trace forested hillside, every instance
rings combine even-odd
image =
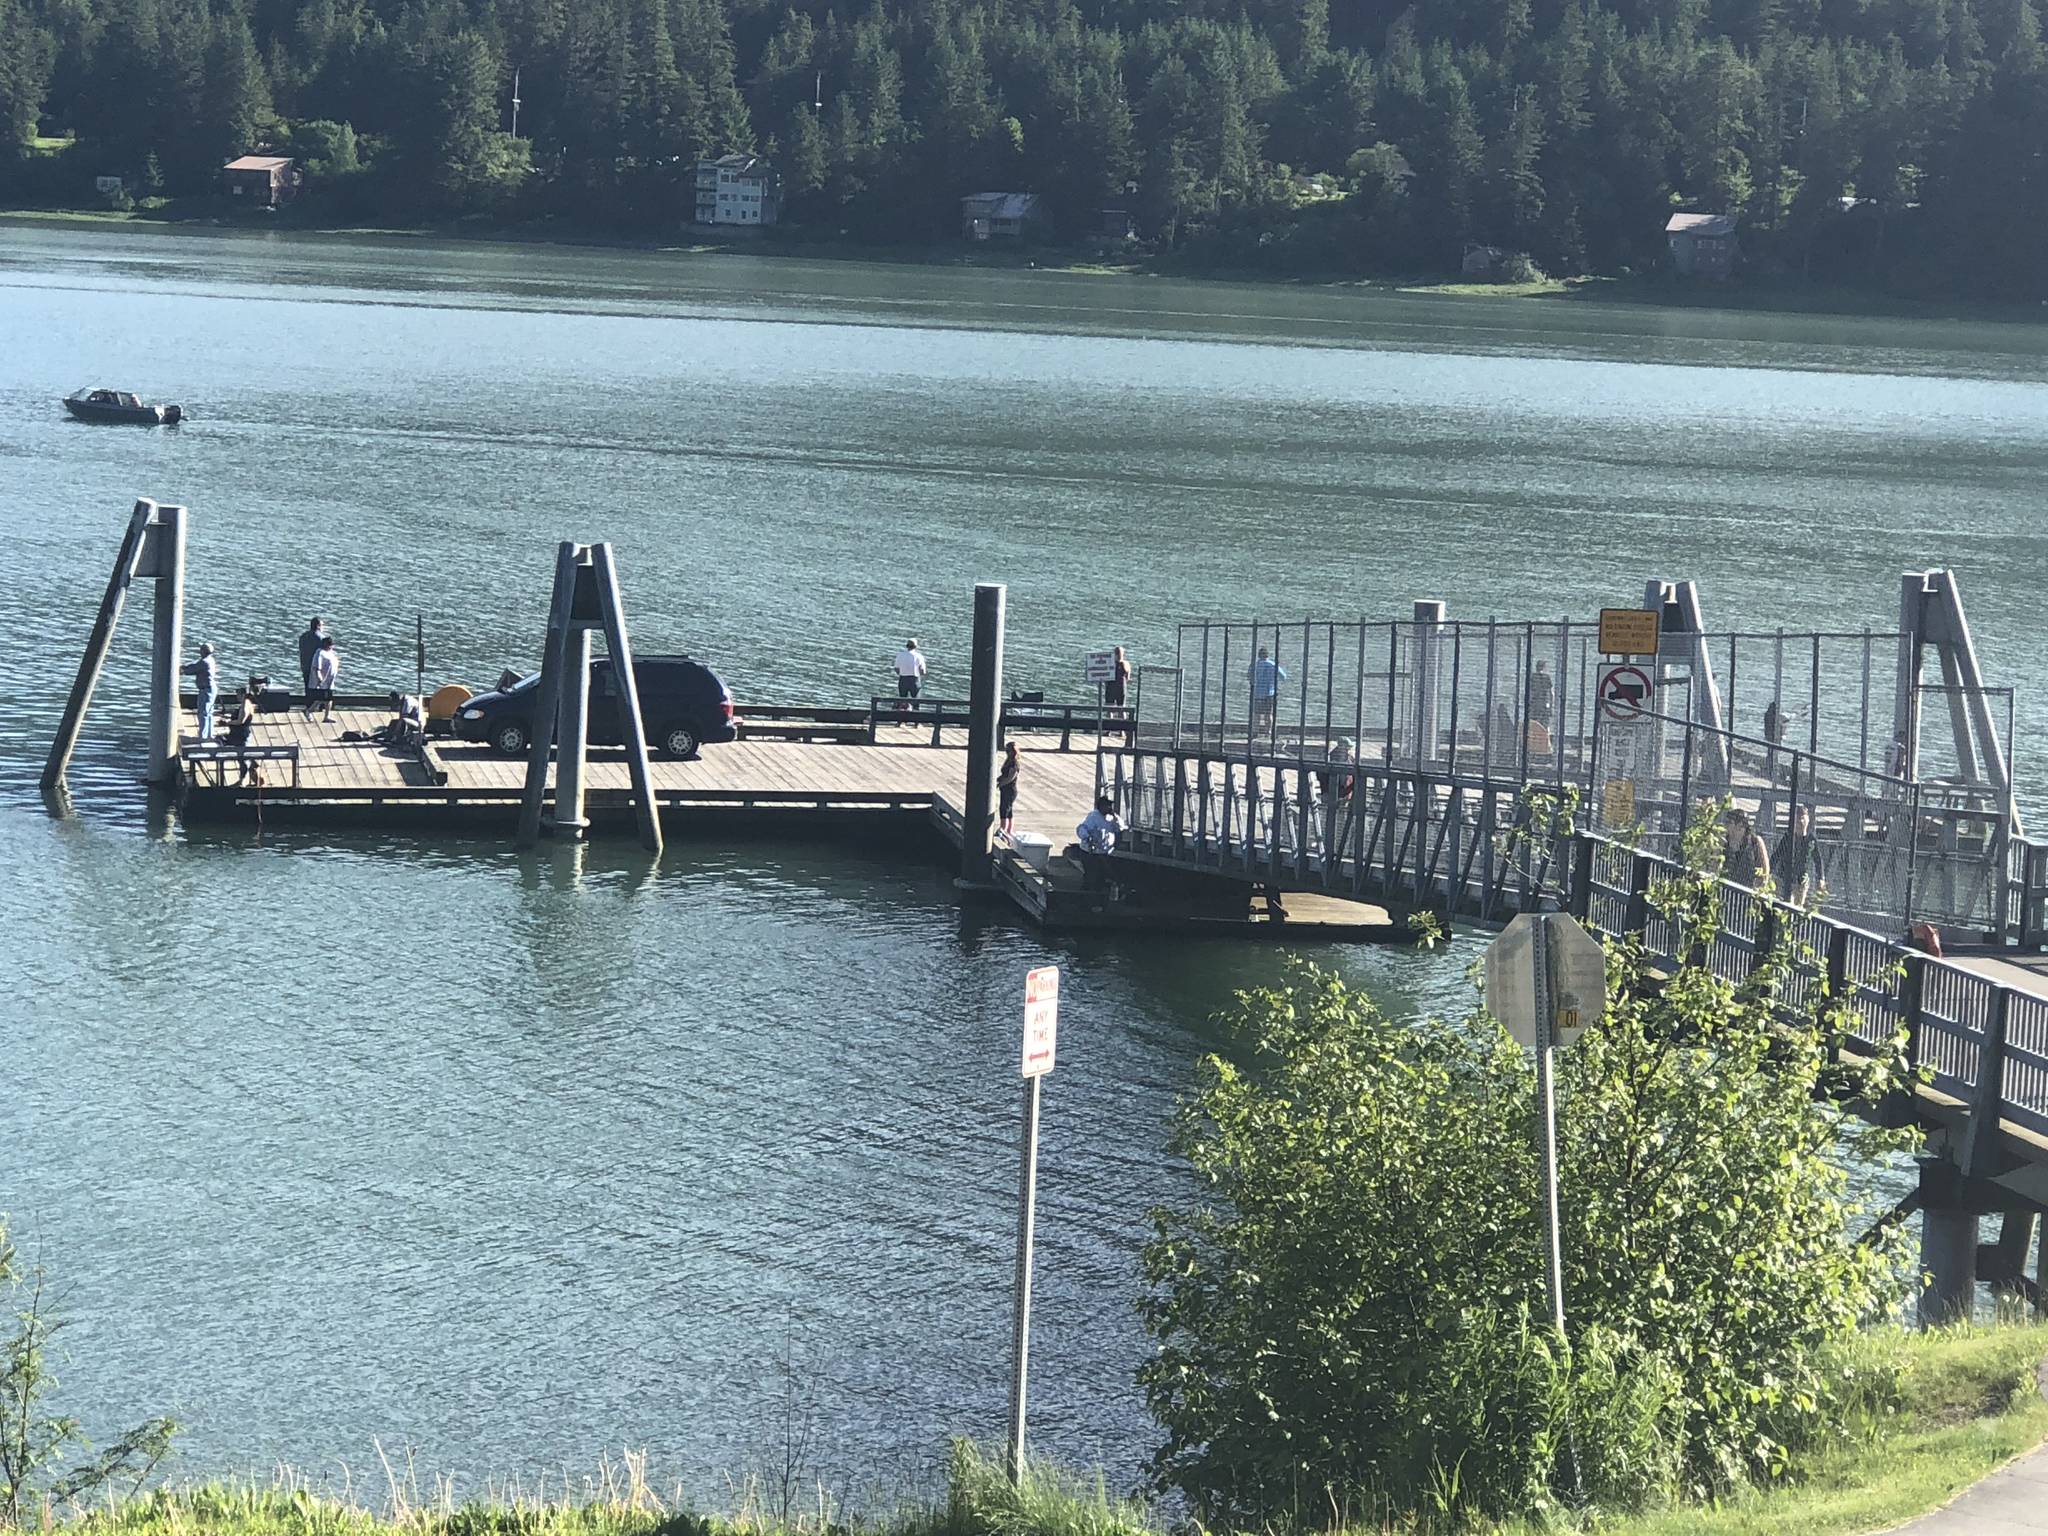
[[[60,202],[100,174],[128,174],[141,196],[210,194],[224,159],[265,142],[302,156],[311,199],[331,217],[434,220],[473,214],[567,220],[595,230],[672,231],[691,209],[690,161],[703,151],[767,150],[785,177],[786,219],[806,231],[896,243],[958,241],[958,196],[987,188],[1041,192],[1060,240],[1093,236],[1103,207],[1128,207],[1145,239],[1186,259],[1286,271],[1453,271],[1468,240],[1526,252],[1551,273],[1645,269],[1665,262],[1664,224],[1674,207],[1739,214],[1749,270],[2001,298],[2048,295],[2041,245],[2048,218],[2048,58],[2033,0],[1416,0],[698,0],[0,0],[0,199]],[[514,137],[510,106],[515,69],[522,99]]]

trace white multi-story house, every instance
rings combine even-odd
[[[701,225],[767,226],[776,223],[779,201],[779,180],[770,163],[758,156],[735,153],[696,162],[694,221]]]

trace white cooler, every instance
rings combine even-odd
[[[1011,848],[1041,874],[1047,870],[1053,847],[1051,840],[1039,834],[1028,832],[1016,832],[1010,839]]]

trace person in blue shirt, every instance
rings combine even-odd
[[[214,712],[218,686],[219,670],[211,643],[204,643],[200,646],[198,659],[193,663],[184,665],[179,671],[194,677],[197,696],[197,740],[203,743],[212,742],[215,732]]]
[[[1286,669],[1271,658],[1269,648],[1262,645],[1249,669],[1251,689],[1251,728],[1255,735],[1262,724],[1270,730],[1274,728],[1278,687],[1288,676]]]

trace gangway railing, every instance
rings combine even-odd
[[[1503,922],[1517,912],[1560,903],[1606,936],[1640,935],[1653,961],[1668,967],[1695,953],[1724,980],[1744,982],[1779,940],[1791,944],[1791,994],[1804,999],[1820,988],[1850,1005],[1859,1048],[1882,1051],[1903,1031],[1909,1063],[1928,1068],[1930,1094],[1967,1118],[1970,1157],[1987,1158],[2002,1119],[2048,1139],[2048,977],[2039,991],[1915,951],[1884,932],[1721,880],[1712,932],[1687,934],[1655,901],[1656,883],[1687,874],[1680,862],[1581,827],[1559,830],[1563,807],[1552,791],[1329,758],[1314,763],[1123,747],[1105,748],[1100,761],[1105,790],[1116,797],[1128,829],[1117,856],[1286,889],[1330,889],[1397,907]]]

